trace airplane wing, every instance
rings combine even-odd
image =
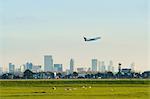
[[[94,39],[98,40],[96,39],[101,39],[101,37],[97,37]]]

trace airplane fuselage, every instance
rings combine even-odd
[[[94,41],[100,39],[101,37],[89,38],[84,37],[84,40],[87,41]]]

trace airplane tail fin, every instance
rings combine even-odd
[[[84,37],[84,40],[87,41],[86,37]]]

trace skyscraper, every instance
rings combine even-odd
[[[32,71],[35,72],[40,72],[41,71],[41,67],[43,66],[40,65],[35,65],[32,67]]]
[[[44,58],[44,70],[45,72],[49,71],[53,71],[53,60],[51,55],[45,55]]]
[[[102,61],[101,68],[101,72],[105,72],[106,70],[105,63],[106,62]]]
[[[110,61],[108,67],[108,71],[114,72],[113,63],[114,62]]]
[[[14,73],[15,69],[15,65],[11,63],[9,63],[9,73]]]
[[[54,64],[54,71],[57,72],[62,72],[62,64]]]
[[[70,72],[73,72],[74,70],[74,60],[72,59],[70,59]]]
[[[27,70],[28,69],[32,71],[33,64],[31,62],[27,62],[24,66],[24,70]]]
[[[95,59],[92,59],[92,71],[95,71],[93,72],[97,71],[97,64],[98,66],[97,61],[99,60]]]
[[[101,72],[101,61],[98,61],[98,71]]]
[[[3,72],[3,69],[0,65],[0,76]]]
[[[21,72],[24,72],[25,70],[25,65],[21,65],[20,68]]]

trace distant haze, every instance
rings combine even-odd
[[[64,68],[68,68],[70,59],[73,58],[75,62],[75,66],[78,67],[83,66],[87,67],[91,66],[91,59],[96,58],[100,61],[105,61],[107,65],[110,60],[112,60],[116,69],[120,61],[124,67],[129,66],[133,61],[135,64],[135,69],[138,71],[150,70],[149,68],[150,64],[150,53],[147,52],[150,50],[150,41],[148,38],[150,37],[148,27],[150,21],[148,19],[150,16],[150,8],[148,8],[149,4],[148,0],[0,0],[0,66],[4,66],[7,70],[8,63],[11,62],[18,66],[23,64],[28,61],[34,64],[39,64],[43,65],[43,61],[44,55],[52,55],[55,63],[63,63]],[[84,42],[83,36],[88,37],[95,37],[100,36],[103,37],[99,40],[91,42]]]

